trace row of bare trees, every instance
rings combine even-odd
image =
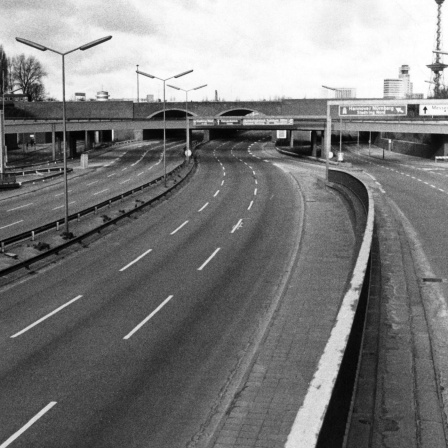
[[[33,56],[26,56],[22,54],[8,58],[1,44],[0,46],[0,94],[20,91],[24,94],[29,95],[32,101],[43,101],[45,98],[45,88],[42,80],[47,74],[39,61]]]

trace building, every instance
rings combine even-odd
[[[383,98],[393,99],[416,98],[423,98],[423,94],[419,93],[413,93],[413,84],[410,79],[410,69],[409,65],[403,65],[399,68],[398,79],[384,79]]]
[[[402,79],[384,79],[383,98],[390,99],[397,99],[405,97],[404,92],[404,85]]]
[[[321,86],[326,90],[323,92],[327,92],[323,95],[328,98],[345,99],[356,98],[356,88],[336,88],[324,86]],[[328,91],[330,91],[333,93],[328,93]]]
[[[77,92],[76,94],[75,92],[75,101],[86,101],[86,95],[85,93],[81,93]]]
[[[413,92],[413,85],[411,81],[410,80],[410,69],[408,65],[402,65],[399,69],[399,79],[401,79],[403,83],[403,92],[406,98],[408,98],[412,96]]]
[[[106,91],[99,91],[98,93],[97,91],[96,100],[99,101],[108,101],[109,97],[109,93]]]

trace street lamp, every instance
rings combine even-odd
[[[342,144],[342,117],[340,117],[340,141],[338,157],[338,161],[343,161]],[[337,92],[341,91],[341,89],[334,88],[323,85],[322,86],[323,88],[334,91],[335,91],[337,95]],[[358,133],[358,148],[359,146],[359,131]]]
[[[139,74],[138,70],[139,66],[138,64],[136,65],[137,69],[136,71],[137,75],[137,103],[139,103]]]
[[[16,40],[19,42],[37,49],[41,51],[45,51],[47,50],[62,56],[62,83],[63,105],[63,161],[64,183],[65,214],[64,225],[65,223],[65,230],[64,235],[70,238],[68,216],[68,191],[67,168],[67,158],[66,151],[67,153],[66,140],[66,114],[65,91],[65,56],[77,50],[84,51],[109,40],[113,37],[111,36],[107,36],[88,43],[64,53],[58,51],[34,42],[22,38],[16,37]]]
[[[170,79],[177,78],[193,72],[193,69],[190,70],[186,71],[174,76],[167,78],[163,79],[153,75],[137,70],[137,74],[139,74],[153,79],[155,78],[163,81],[163,126],[164,124],[163,131],[163,150],[164,172],[164,184],[166,188],[166,111],[165,88],[165,82]]]
[[[174,89],[184,91],[186,96],[185,102],[186,106],[186,148],[187,162],[190,155],[191,155],[190,144],[189,126],[188,113],[187,109],[188,107],[188,92],[196,90],[198,90],[207,86],[207,84],[202,85],[188,90],[184,89],[168,84],[168,86]]]

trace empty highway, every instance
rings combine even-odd
[[[224,396],[234,392],[234,379],[245,366],[271,302],[286,284],[290,264],[296,253],[302,216],[299,187],[294,178],[272,164],[275,154],[261,153],[259,143],[235,140],[210,142],[200,154],[199,170],[185,188],[129,225],[122,227],[58,264],[1,291],[0,316],[0,348],[2,355],[0,370],[0,447],[122,447],[127,446],[178,447],[204,438]]]

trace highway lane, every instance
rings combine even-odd
[[[295,252],[301,215],[298,186],[287,174],[260,158],[257,145],[246,151],[251,142],[210,142],[207,149],[201,150],[199,168],[195,176],[183,190],[138,219],[54,267],[1,292],[0,313],[0,348],[3,361],[0,366],[0,447],[63,447],[183,446],[204,436],[232,382],[252,349],[270,304],[285,282],[290,261]]]
[[[121,146],[100,156],[91,159],[90,166],[96,168],[79,176],[81,170],[77,169],[78,176],[69,176],[68,184],[69,200],[69,214],[74,213],[131,189],[160,176],[163,174],[162,144],[140,142]],[[62,177],[56,184],[52,183],[49,187],[44,184],[39,184],[40,188],[22,187],[31,189],[29,193],[15,196],[10,199],[0,200],[0,232],[3,239],[61,218],[64,214],[64,198]],[[180,151],[183,146],[183,142],[169,142],[167,146],[167,172],[183,160]]]
[[[384,160],[377,155],[371,158],[360,152],[353,154],[348,160],[361,167],[370,175],[377,189],[396,204],[416,230],[429,260],[435,277],[448,278],[448,233],[445,228],[447,213],[446,209],[448,201],[448,167],[443,164],[438,165],[425,159],[407,158],[402,158],[388,154]]]

